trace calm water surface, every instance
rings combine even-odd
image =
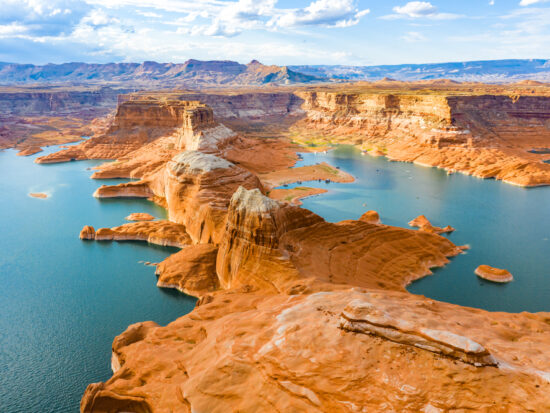
[[[163,325],[192,310],[196,300],[175,291],[157,288],[153,267],[144,266],[139,260],[158,262],[177,250],[138,243],[100,243],[79,241],[78,234],[83,225],[88,224],[98,227],[119,225],[130,212],[146,212],[164,219],[164,210],[145,200],[136,199],[99,201],[90,196],[101,183],[113,183],[118,181],[95,181],[88,178],[92,172],[86,169],[102,162],[98,161],[73,162],[55,165],[37,165],[32,161],[45,152],[29,157],[17,157],[14,150],[0,151],[0,282],[0,412],[77,412],[83,392],[88,383],[107,380],[111,376],[110,365],[111,344],[115,336],[124,331],[128,325],[139,321],[152,320]],[[38,199],[29,197],[28,192],[47,192],[50,198]],[[50,147],[46,153],[58,150]]]
[[[303,185],[329,189],[329,193],[303,200],[303,206],[333,222],[348,219],[357,219],[367,210],[373,209],[379,212],[384,224],[407,227],[407,223],[422,213],[436,226],[452,225],[457,230],[448,237],[457,245],[469,244],[471,248],[467,253],[454,258],[446,267],[435,270],[433,275],[415,282],[408,287],[409,291],[443,301],[495,311],[522,312],[550,311],[550,187],[523,188],[493,180],[484,180],[460,174],[447,175],[446,171],[360,155],[360,151],[348,146],[342,146],[325,154],[303,154],[304,159],[298,166],[325,161],[355,176],[357,182],[346,184],[308,182]],[[508,284],[497,284],[479,279],[473,272],[480,263],[507,269],[514,275],[515,281]]]

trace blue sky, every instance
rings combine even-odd
[[[550,58],[550,0],[444,0],[422,1],[379,0],[42,0],[0,0],[0,61],[41,64],[79,61],[103,63],[154,60],[164,62],[182,62],[190,58],[203,59],[229,59],[246,63],[255,58],[266,64],[327,64],[368,65],[518,58]]]

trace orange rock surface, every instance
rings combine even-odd
[[[344,183],[349,183],[354,181],[354,177],[345,172],[335,168],[324,162],[318,164],[280,170],[270,173],[260,175],[262,181],[271,187],[279,186],[304,181],[320,180]]]
[[[476,268],[475,273],[477,275],[481,278],[491,281],[501,283],[505,283],[513,281],[513,276],[510,272],[506,270],[493,267],[486,265],[481,265]]]
[[[550,361],[541,350],[550,331],[544,314],[529,316],[487,312],[433,301],[406,293],[368,292],[356,289],[297,295],[246,293],[241,290],[212,295],[189,314],[164,327],[148,322],[134,324],[113,343],[113,376],[108,382],[89,385],[81,403],[81,412],[143,411],[195,411],[222,412],[294,411],[299,412],[422,411],[545,411],[550,403],[550,385],[547,377]],[[448,343],[463,337],[463,341],[477,343],[499,362],[498,367],[476,367],[457,358],[368,333],[349,331],[342,323],[343,315],[365,303],[415,329],[439,329],[431,335]],[[511,337],[522,338],[511,345]]]
[[[29,193],[29,196],[36,198],[39,198],[44,199],[48,197],[49,196],[45,193]]]
[[[302,107],[308,116],[293,128],[303,141],[313,138],[338,143],[351,143],[370,153],[377,155],[382,153],[392,160],[412,162],[421,165],[438,167],[483,178],[493,178],[521,186],[550,185],[550,165],[542,163],[540,155],[527,152],[533,147],[549,147],[550,133],[547,122],[550,111],[550,96],[507,96],[504,89],[493,95],[484,95],[466,90],[425,90],[415,91],[407,90],[407,85],[390,86],[385,90],[375,90],[371,87],[343,88],[337,91],[331,89],[296,92],[304,101]]]
[[[79,238],[83,240],[91,240],[95,239],[96,232],[93,226],[89,226],[88,225],[84,226],[80,233]]]
[[[91,231],[87,231],[88,226],[84,227],[80,234],[86,233],[90,234],[87,239],[94,239],[97,241],[143,241],[164,246],[182,247],[191,244],[191,240],[186,231],[183,225],[178,224],[163,220],[157,221],[134,222],[111,228],[100,228],[95,232],[95,236],[92,238]]]
[[[125,218],[128,221],[151,221],[155,219],[155,217],[147,213],[133,213],[131,214]]]
[[[414,227],[418,227],[420,231],[439,234],[444,233],[449,233],[455,231],[455,229],[448,225],[444,228],[433,226],[430,222],[424,215],[420,215],[408,223],[408,225]]]
[[[16,154],[19,156],[29,156],[37,153],[42,151],[43,149],[39,146],[29,146],[31,147],[27,147],[21,150]]]
[[[212,244],[198,244],[200,245],[187,246],[177,253],[172,255],[157,265],[156,273],[158,276],[157,286],[167,288],[174,288],[184,293],[199,297],[219,289],[219,281],[216,272],[216,265],[217,247]]]
[[[300,200],[305,198],[322,194],[327,192],[327,190],[320,188],[316,188],[304,187],[300,187],[290,188],[284,188],[274,189],[269,192],[268,196],[272,199],[280,201],[288,202],[295,205],[301,205],[302,203]]]
[[[378,212],[373,210],[370,210],[366,212],[359,218],[359,221],[362,221],[371,224],[381,224],[380,216],[379,216]]]
[[[442,303],[407,293],[404,287],[465,250],[440,235],[424,216],[422,231],[380,225],[376,211],[369,211],[359,219],[330,224],[310,211],[266,197],[262,188],[308,179],[350,178],[327,165],[294,168],[296,147],[287,140],[243,137],[222,128],[203,105],[182,104],[157,96],[148,100],[141,96],[133,104],[122,103],[110,132],[94,142],[92,154],[118,152],[117,161],[97,169],[94,178],[140,178],[133,182],[99,188],[97,196],[145,196],[166,207],[171,221],[138,222],[95,231],[94,239],[138,240],[183,247],[157,266],[158,284],[200,297],[196,309],[163,328],[150,321],[133,325],[113,341],[112,379],[89,385],[81,401],[81,412],[152,411],[256,412],[261,411],[490,411],[497,406],[504,411],[544,411],[550,403],[550,362],[545,347],[549,331],[548,314],[515,314],[493,313]],[[419,94],[405,97],[389,93],[366,94],[301,92],[305,119],[295,126],[310,136],[321,133],[330,138],[396,157],[401,150],[433,157],[440,151],[447,161],[455,150],[453,169],[470,172],[502,165],[500,155],[508,162],[517,147],[506,155],[504,134],[516,127],[529,132],[524,144],[547,147],[541,125],[544,99],[509,102],[507,96],[494,99]],[[527,166],[505,168],[515,183],[539,184],[545,181],[545,169],[532,166],[538,155],[526,155]],[[505,111],[508,122],[493,135],[481,128],[490,117]],[[227,95],[214,111],[229,117],[232,98],[244,106],[247,100]],[[538,121],[522,121],[529,108]],[[495,150],[495,159],[483,158],[482,152]],[[479,119],[473,115],[481,106],[487,110]],[[262,96],[263,104],[279,98]],[[104,139],[111,139],[110,147],[103,145]],[[472,121],[471,130],[463,126]]]

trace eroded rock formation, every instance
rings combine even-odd
[[[95,177],[133,177],[141,180],[100,189],[104,195],[139,193],[166,207],[171,221],[140,222],[83,233],[96,239],[140,240],[184,247],[157,266],[158,286],[178,289],[201,298],[193,312],[164,327],[148,322],[135,324],[114,340],[112,357],[113,377],[105,383],[90,384],[82,399],[81,412],[143,411],[251,411],[414,411],[491,410],[497,402],[502,409],[539,411],[550,404],[550,365],[544,347],[549,329],[546,315],[489,313],[438,302],[405,292],[405,286],[464,250],[439,234],[426,218],[422,231],[381,225],[376,211],[368,211],[361,219],[330,223],[308,210],[267,198],[257,172],[269,186],[292,178],[294,158],[287,156],[289,145],[223,134],[207,134],[218,126],[202,108],[191,117],[187,136],[184,126],[146,144],[96,172]],[[426,147],[442,151],[475,148],[473,132],[453,128],[453,112],[446,109],[449,99],[439,96],[404,99],[387,96],[365,101],[348,94],[334,98],[326,95],[322,104],[305,96],[309,129],[337,131],[346,140],[359,130],[372,132],[372,139],[401,143],[402,134],[411,134],[411,148],[423,137]],[[387,155],[397,148],[380,146],[379,151]],[[436,126],[432,142],[425,131]],[[367,143],[361,131],[355,144]],[[286,156],[270,159],[284,148]],[[527,172],[536,181],[541,176]]]
[[[531,155],[528,150],[550,140],[548,121],[550,114],[550,97],[540,96],[473,95],[466,92],[440,92],[426,91],[408,95],[406,89],[361,92],[359,87],[359,91],[310,91],[297,93],[305,102],[302,108],[307,112],[307,118],[296,127],[304,140],[317,135],[334,142],[352,143],[375,155],[383,154],[393,160],[413,162],[420,165],[441,167],[453,172],[457,171],[483,178],[493,178],[517,185],[527,186],[550,185],[550,166],[541,162],[539,157]]]
[[[495,314],[438,302],[404,293],[379,292],[371,293],[355,290],[327,291],[319,293],[287,295],[246,292],[242,289],[213,295],[189,314],[162,328],[150,322],[133,325],[113,342],[113,377],[107,382],[88,386],[81,405],[82,412],[133,411],[200,411],[217,412],[298,411],[309,412],[414,411],[491,410],[544,411],[550,403],[550,385],[543,375],[550,367],[543,351],[544,333],[550,333],[550,328],[542,315],[523,316],[500,313]],[[378,309],[417,327],[451,332],[465,338],[464,343],[479,343],[497,360],[498,366],[476,367],[459,359],[417,347],[392,341],[384,337],[343,331],[340,327],[342,313],[356,300],[369,302]],[[511,352],[510,337],[521,337]]]
[[[159,221],[151,221],[127,223],[113,228],[100,228],[93,232],[93,227],[85,226],[81,232],[81,239],[94,239],[97,241],[143,241],[164,246],[183,247],[191,244],[191,240],[183,225],[182,225],[163,220]]]
[[[420,231],[439,234],[446,233],[454,232],[455,230],[454,228],[448,225],[444,227],[439,227],[433,226],[429,220],[422,214],[414,219],[407,224],[412,227],[418,227]]]
[[[156,273],[158,276],[157,286],[167,288],[174,288],[182,292],[199,297],[219,289],[219,280],[216,271],[216,265],[217,247],[212,244],[197,244],[199,245],[187,246],[177,253],[172,255],[157,265]]]

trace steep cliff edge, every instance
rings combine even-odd
[[[370,93],[308,91],[296,93],[305,101],[302,107],[308,116],[295,126],[295,133],[300,135],[299,139],[305,140],[309,137],[323,135],[333,142],[352,143],[375,155],[382,154],[393,160],[413,162],[428,166],[435,166],[484,178],[496,178],[509,183],[526,186],[550,185],[550,165],[543,163],[540,156],[527,152],[532,148],[549,146],[550,140],[550,97],[542,96],[468,95],[450,95],[442,92],[422,93],[407,95],[405,91]]]
[[[104,134],[90,139],[76,146],[37,159],[36,163],[50,163],[86,159],[118,159],[149,144],[153,143],[160,138],[165,138],[167,147],[178,149],[198,149],[206,151],[217,151],[217,145],[226,140],[236,135],[227,128],[214,122],[212,109],[196,101],[162,100],[144,99],[123,102],[118,105],[117,111],[111,126]]]
[[[261,293],[245,293],[243,289],[213,295],[189,313],[163,328],[150,322],[134,324],[113,342],[113,377],[106,382],[89,385],[81,402],[81,412],[143,411],[220,412],[294,411],[309,412],[408,411],[442,412],[455,410],[490,411],[496,408],[513,411],[544,411],[550,403],[549,362],[542,352],[534,350],[544,348],[550,329],[543,314],[529,316],[487,312],[433,301],[406,293],[374,292],[355,290],[330,291],[329,285],[323,293],[267,296]],[[400,343],[377,334],[349,332],[342,320],[344,316],[356,316],[356,329],[366,318],[357,311],[367,304],[405,325],[420,329],[439,329],[428,334],[438,340],[438,346],[455,345],[471,353],[470,349],[483,348],[500,364],[495,367],[476,367],[457,358],[416,346],[412,342]],[[518,338],[511,349],[510,337]]]
[[[21,155],[30,155],[37,152],[39,147],[65,143],[81,140],[83,136],[89,136],[95,133],[100,133],[103,129],[102,121],[94,121],[95,118],[101,118],[106,116],[116,108],[118,93],[127,93],[128,89],[116,89],[108,87],[27,87],[23,88],[11,87],[0,87],[0,149],[14,147],[24,151]]]

